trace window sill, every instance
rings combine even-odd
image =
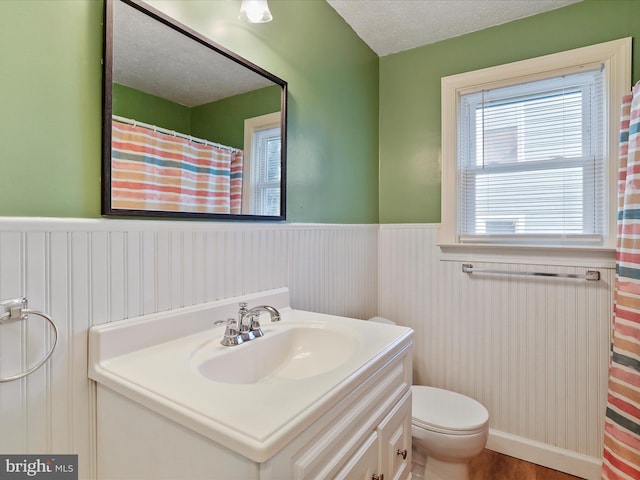
[[[535,246],[513,245],[479,244],[455,244],[439,243],[441,254],[440,260],[450,261],[524,264],[541,265],[578,266],[601,268],[615,268],[615,249],[603,247],[557,246]]]

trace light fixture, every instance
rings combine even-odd
[[[263,23],[270,22],[273,18],[268,6],[267,0],[242,0],[239,19],[252,23]]]

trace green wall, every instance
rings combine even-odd
[[[191,133],[191,108],[123,85],[114,83],[112,93],[112,114],[116,115],[187,134]]]
[[[323,0],[269,0],[275,21],[262,25],[248,25],[237,20],[238,1],[149,0],[151,4],[289,82],[288,220],[296,222],[357,223],[438,222],[440,218],[440,77],[638,34],[640,34],[640,0],[589,0],[529,18],[378,59]],[[4,107],[0,123],[0,159],[4,181],[0,194],[0,215],[19,216],[99,217],[100,207],[102,0],[5,0],[0,2],[0,104]],[[633,81],[640,79],[640,49],[634,48]]]
[[[100,2],[72,1],[5,1],[0,2],[0,101],[3,110],[0,116],[0,160],[1,164],[0,215],[27,216],[94,217],[99,215],[100,205],[101,88],[102,6]]]
[[[281,88],[278,84],[250,92],[212,102],[192,109],[192,135],[244,150],[244,123],[245,119],[276,112],[281,111]]]
[[[635,48],[636,40],[640,35],[640,0],[587,0],[567,7],[437,43],[380,58],[380,223],[427,223],[440,221],[440,77],[525,59],[629,36],[634,36],[633,81],[640,79],[640,48]]]
[[[244,24],[238,20],[239,0],[199,1],[176,0],[149,2],[224,46],[289,82],[288,190],[288,220],[296,222],[359,223],[378,223],[378,59],[326,2],[318,0],[273,0],[269,2],[275,21],[261,25]],[[102,0],[2,0],[0,4],[0,103],[4,108],[0,128],[0,155],[4,182],[0,191],[0,216],[98,217],[100,213]]]

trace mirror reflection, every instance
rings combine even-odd
[[[285,194],[286,82],[239,57],[140,2],[129,0],[109,0],[106,5],[104,140],[103,215],[146,215],[280,220],[285,218]]]

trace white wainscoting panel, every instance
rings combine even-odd
[[[95,391],[87,377],[87,331],[93,325],[288,285],[293,308],[363,318],[377,315],[377,225],[234,224],[230,223],[12,218],[1,218],[0,223],[0,301],[26,295],[31,309],[47,313],[56,321],[60,333],[58,345],[50,361],[27,378],[0,384],[0,453],[75,453],[79,455],[79,478],[95,478]],[[0,326],[0,377],[16,374],[37,362],[47,350],[51,336],[44,322],[38,316],[30,316],[28,320]]]
[[[576,474],[590,461],[595,465],[600,458],[606,386],[614,269],[599,267],[602,281],[462,274],[460,261],[441,261],[436,241],[436,225],[352,225],[250,224],[147,221],[1,218],[0,223],[0,300],[26,295],[30,308],[51,314],[60,329],[59,343],[49,363],[25,379],[0,385],[0,453],[78,453],[81,478],[95,478],[95,393],[87,377],[87,330],[92,325],[288,285],[294,308],[365,318],[379,314],[416,329],[414,372],[416,382],[450,389],[475,397],[489,408],[494,449]],[[36,362],[45,353],[51,337],[43,321],[32,315],[29,320],[0,326],[0,377],[15,374]],[[476,267],[582,273],[589,265],[579,267],[480,263],[469,259]],[[578,459],[575,467],[570,462],[572,454]]]
[[[614,269],[600,267],[481,263],[469,257],[466,262],[478,268],[580,274],[589,269],[600,270],[602,277],[601,281],[487,274],[466,274],[461,271],[462,261],[442,261],[437,243],[437,225],[381,225],[379,240],[379,314],[416,330],[414,366],[415,383],[431,385],[463,393],[483,402],[491,414],[490,424],[495,437],[509,438],[510,442],[494,441],[494,448],[521,458],[529,451],[533,460],[588,478],[594,477],[601,456],[608,369],[609,336],[613,301]],[[552,454],[536,458],[534,444],[548,449]],[[527,447],[519,450],[508,446],[518,443],[512,439],[520,439]]]

